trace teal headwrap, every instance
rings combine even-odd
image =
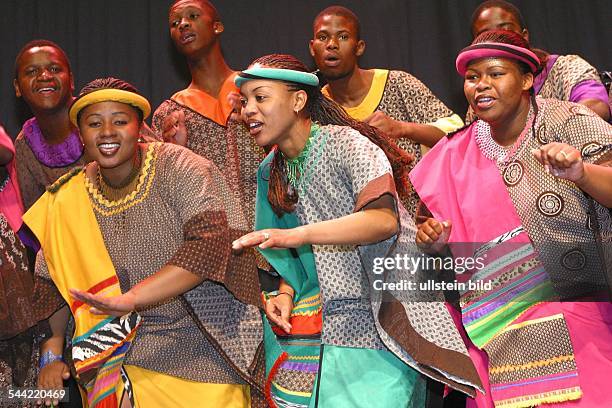
[[[314,74],[301,71],[287,69],[260,67],[262,66],[255,66],[241,72],[235,77],[234,82],[237,87],[241,87],[242,84],[250,80],[257,79],[263,79],[280,80],[302,84],[310,86],[319,86],[319,78]]]

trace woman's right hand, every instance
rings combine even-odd
[[[73,298],[91,306],[90,311],[92,314],[99,315],[109,315],[119,317],[136,310],[137,301],[136,296],[132,290],[118,296],[107,297],[102,295],[94,294],[73,288],[68,290]]]
[[[60,360],[56,360],[44,366],[40,371],[38,377],[38,388],[48,390],[61,390],[64,386],[64,380],[67,380],[70,376],[70,372],[66,363]],[[53,400],[48,398],[44,400],[38,400],[36,405],[42,405],[43,403],[47,406],[53,405],[57,407],[59,402],[57,399]]]
[[[416,242],[418,247],[425,252],[429,254],[437,254],[441,253],[445,245],[447,244],[452,226],[451,221],[439,221],[433,218],[428,218],[426,221],[419,225],[416,237]]]
[[[289,334],[292,326],[289,321],[290,316],[293,309],[293,298],[287,293],[283,292],[267,300],[265,307],[265,311],[268,319]]]
[[[297,227],[288,229],[266,229],[251,232],[233,241],[232,246],[232,250],[239,253],[245,249],[257,246],[262,249],[271,248],[297,248],[308,243],[306,233],[305,227]]]

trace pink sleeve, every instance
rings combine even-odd
[[[0,126],[0,146],[4,147],[10,150],[13,154],[14,155],[15,154],[15,150],[13,142],[9,135],[7,134],[2,126]]]
[[[17,178],[15,159],[15,149],[11,138],[6,133],[0,125],[0,145],[10,150],[13,154],[13,159],[6,167],[9,174],[9,180],[0,193],[0,211],[3,213],[14,232],[17,233],[22,225],[22,217],[24,210]]]

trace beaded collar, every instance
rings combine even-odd
[[[525,144],[526,136],[532,128],[532,124],[534,119],[534,111],[532,106],[530,106],[525,125],[520,135],[512,145],[507,147],[499,145],[493,138],[491,133],[491,129],[488,123],[482,120],[478,120],[476,126],[476,143],[484,156],[500,165],[506,164],[512,161],[514,157],[518,155],[519,152]]]
[[[305,188],[308,183],[310,177],[306,177],[306,167],[305,165],[309,158],[312,149],[313,143],[319,136],[321,128],[319,124],[312,122],[309,137],[303,149],[297,157],[289,159],[281,152],[281,154],[285,160],[286,166],[287,180],[291,187],[299,191]],[[319,154],[315,159],[315,164],[318,160]]]
[[[25,139],[37,160],[47,167],[54,168],[66,167],[78,161],[83,156],[83,146],[78,134],[78,130],[73,131],[62,143],[52,145],[46,141],[35,117],[25,122],[23,129]]]

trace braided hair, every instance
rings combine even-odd
[[[413,157],[398,147],[389,136],[364,122],[358,121],[349,116],[341,106],[323,95],[320,88],[292,82],[282,81],[293,91],[302,90],[307,93],[307,100],[304,110],[309,118],[323,126],[330,125],[348,126],[356,130],[382,149],[390,162],[393,172],[396,188],[400,197],[406,197],[410,191],[407,166],[412,162]],[[275,154],[271,164],[270,177],[270,186],[268,196],[269,201],[276,214],[280,216],[284,213],[292,212],[298,200],[298,192],[288,187],[285,158],[280,154]],[[267,67],[309,72],[306,66],[294,56],[282,54],[271,54],[259,58],[253,61],[251,65],[257,64]]]
[[[85,85],[81,90],[79,94],[77,99],[82,97],[92,92],[102,89],[115,89],[127,91],[140,95],[140,92],[131,84],[123,80],[111,77],[107,77],[105,78],[100,78],[93,80]],[[131,107],[137,112],[140,122],[142,122],[144,116],[142,111],[135,107]],[[81,111],[77,116],[77,123],[80,121]]]
[[[531,51],[535,51],[530,46],[529,42],[522,36],[514,31],[504,30],[490,30],[482,33],[473,40],[471,44],[490,43],[500,43],[512,45],[527,49]],[[519,65],[520,69],[523,74],[532,72],[528,65],[526,63],[516,60],[511,60]],[[538,68],[534,76],[541,70],[541,61]]]

